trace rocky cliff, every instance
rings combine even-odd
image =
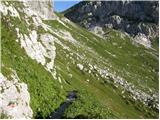
[[[125,32],[126,32],[132,36],[140,39],[143,38],[143,39],[138,41],[140,43],[146,46],[147,47],[151,47],[150,40],[156,37],[158,37],[159,30],[158,23],[159,14],[158,9],[159,11],[158,1],[90,1],[92,2],[87,1],[83,1],[69,9],[69,10],[65,11],[65,16],[71,20],[92,31],[100,31],[101,35],[103,35],[104,36],[106,28],[112,28],[117,30],[121,30]],[[97,29],[97,26],[103,28],[104,33],[101,30]],[[146,38],[147,41],[142,40]]]
[[[54,13],[54,19],[52,19],[52,13],[46,3],[36,2],[38,3],[25,1],[3,1],[0,3],[1,21],[1,62],[0,85],[0,114],[0,118],[48,118],[50,114],[56,110],[66,99],[68,91],[76,90],[78,99],[75,100],[66,110],[63,116],[63,118],[130,118],[158,118],[159,112],[159,101],[158,97],[159,93],[158,79],[159,75],[158,60],[158,49],[148,49],[132,41],[132,37],[122,31],[110,28],[106,38],[93,33],[75,24],[61,14]],[[96,26],[98,30],[102,29],[102,34],[105,30]],[[46,6],[37,8],[38,4]],[[146,41],[145,35],[142,40]],[[48,14],[41,15],[44,13],[50,13]],[[140,39],[137,36],[137,41]]]
[[[27,1],[26,4],[27,5],[31,8],[30,9],[36,12],[37,12],[38,15],[42,17],[42,18],[46,20],[49,19],[54,19],[54,15],[53,11],[54,7],[53,8],[54,5],[52,4],[54,4],[52,0],[48,0],[42,1],[44,0],[37,0],[39,1],[35,0],[37,1]]]

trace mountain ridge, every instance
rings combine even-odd
[[[0,5],[0,9],[2,17],[1,21],[2,37],[1,43],[2,47],[2,72],[0,75],[0,88],[2,96],[1,100],[3,103],[0,107],[0,112],[1,118],[47,118],[54,111],[65,101],[67,95],[67,91],[77,90],[77,98],[69,108],[65,112],[63,118],[158,118],[159,109],[158,108],[159,103],[158,98],[158,70],[158,51],[146,48],[139,44],[134,43],[131,36],[119,30],[110,29],[108,33],[108,37],[105,38],[91,32],[79,26],[60,14],[53,13],[53,19],[48,18],[47,14],[46,19],[27,5],[25,1],[3,1]],[[50,9],[50,5],[48,5],[47,9]]]
[[[127,33],[135,38],[134,40],[139,43],[142,44],[147,47],[151,47],[151,43],[153,38],[159,37],[158,22],[159,15],[158,12],[159,8],[158,1],[106,1],[108,2],[102,1],[83,1],[78,4],[72,7],[64,12],[64,16],[84,27],[91,31],[96,32],[100,32],[100,35],[105,36],[106,30],[108,28],[112,28],[117,30],[121,30]],[[137,38],[139,39],[143,38],[146,40],[137,40]],[[144,42],[147,41],[146,43]]]

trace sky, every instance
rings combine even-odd
[[[61,12],[67,9],[81,1],[82,0],[54,0],[54,10],[57,12]]]

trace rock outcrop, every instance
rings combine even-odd
[[[71,20],[92,31],[94,31],[96,26],[101,27],[105,30],[107,28],[111,28],[119,30],[126,32],[132,36],[135,36],[139,34],[139,33],[143,34],[149,39],[147,39],[149,43],[152,38],[158,37],[158,28],[159,30],[158,23],[158,19],[159,15],[158,11],[159,7],[158,5],[158,1],[95,1],[89,2],[83,1],[69,9],[70,10],[65,11],[65,16]]]
[[[29,94],[27,85],[24,83],[22,83],[17,75],[16,71],[12,70],[12,75],[11,73],[10,78],[6,78],[1,72],[0,75],[0,89],[1,93],[0,100],[1,102],[0,107],[0,111],[1,115],[4,114],[6,114],[8,118],[20,119],[21,118],[32,118],[33,112],[30,106],[30,94]]]
[[[26,4],[27,5],[40,16],[45,20],[49,20],[54,19],[55,15],[54,17],[53,9],[53,5],[54,7],[52,0],[48,0],[42,1],[44,0],[39,0],[37,1],[27,1]]]

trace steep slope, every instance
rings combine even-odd
[[[54,14],[54,20],[46,20],[24,2],[7,2],[3,1],[0,5],[2,16],[1,24],[2,38],[1,42],[2,46],[2,73],[0,79],[1,91],[3,103],[0,110],[2,117],[21,118],[46,118],[66,99],[67,91],[74,90],[78,90],[78,99],[65,111],[64,118],[158,118],[158,55],[156,50],[146,48],[133,42],[131,37],[122,32],[111,29],[110,30],[107,38],[100,37],[76,25],[62,15]],[[10,80],[15,92],[15,97],[11,97],[11,88],[7,89],[5,86]],[[18,112],[14,109],[22,110],[25,106],[26,110],[20,112],[19,111],[19,116],[14,115]],[[19,98],[20,94],[27,95],[29,99]],[[26,105],[22,104],[25,99],[27,101]],[[8,94],[7,101],[5,95]],[[14,106],[7,110],[7,108],[11,106]],[[17,84],[13,83],[18,80]],[[29,88],[27,92],[26,86]],[[22,113],[25,111],[26,115]]]
[[[3,99],[1,106],[1,110],[2,118],[6,113],[8,117],[19,118],[26,118],[31,117],[42,118],[47,117],[50,112],[54,110],[63,100],[65,96],[61,94],[64,92],[58,87],[59,83],[57,81],[53,81],[53,76],[47,71],[47,63],[46,65],[43,64],[45,60],[47,60],[47,52],[46,55],[46,59],[40,51],[47,49],[40,44],[37,40],[37,33],[42,33],[41,30],[45,31],[40,24],[38,28],[38,20],[42,21],[33,11],[20,2],[2,2],[0,7],[2,14],[2,22],[1,26],[2,32],[1,36],[2,54],[2,74],[8,78],[8,81],[2,79],[1,84],[1,91],[2,95],[1,99]],[[20,103],[19,99],[22,88],[18,88],[16,87],[19,94],[14,94],[11,89],[6,88],[7,82],[12,80],[12,77],[10,77],[12,74],[11,70],[14,70],[19,78],[19,84],[23,82],[27,84],[31,99],[28,102],[32,109],[33,113],[28,116],[23,115],[29,113],[22,113],[24,104],[18,107]],[[15,102],[15,107],[10,108],[9,103],[13,101]],[[55,51],[52,51],[50,56],[54,60],[51,55],[55,55]],[[5,95],[7,90],[8,98],[7,102],[4,93]],[[22,100],[28,99],[24,95]],[[50,50],[48,45],[48,55]],[[16,114],[21,114],[21,116],[16,116]],[[52,63],[52,61],[48,61],[48,63]],[[45,68],[40,64],[46,66]],[[14,97],[11,97],[13,93]],[[14,82],[13,85],[12,86],[15,86]]]
[[[108,28],[112,28],[118,30],[120,30],[126,32],[135,38],[134,40],[139,43],[142,44],[147,47],[152,47],[151,43],[154,42],[155,37],[158,37],[159,29],[158,25],[159,11],[158,13],[159,8],[158,1],[83,1],[78,4],[72,7],[68,10],[64,12],[66,17],[73,21],[90,30],[96,32],[94,33],[98,33],[104,37],[108,32],[105,30]]]

